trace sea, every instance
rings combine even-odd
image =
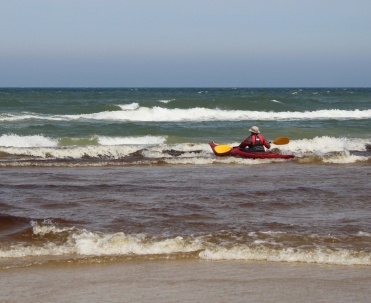
[[[371,277],[371,88],[0,88],[0,302],[299,302],[369,302]],[[250,126],[258,126],[269,142],[281,137],[289,138],[289,144],[271,146],[271,152],[296,156],[291,159],[253,159],[214,156],[208,142],[237,146],[248,136]]]

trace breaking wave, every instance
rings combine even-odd
[[[110,234],[90,231],[73,227],[59,227],[49,222],[38,222],[32,221],[32,232],[28,237],[38,240],[27,243],[22,243],[3,245],[0,249],[0,265],[2,259],[20,259],[28,257],[47,257],[47,259],[52,257],[61,256],[78,259],[82,257],[102,257],[106,256],[123,257],[129,256],[138,258],[151,256],[153,258],[197,258],[207,260],[251,260],[281,262],[295,262],[342,265],[371,265],[371,253],[362,250],[358,251],[345,248],[335,248],[319,244],[324,238],[312,234],[309,238],[302,236],[303,245],[299,246],[280,240],[285,237],[285,233],[280,233],[279,237],[273,237],[268,241],[263,239],[259,240],[259,235],[255,232],[253,238],[245,243],[237,243],[233,234],[228,240],[225,234],[184,236],[177,236],[169,238],[162,238],[152,237],[142,234],[127,234],[120,232]],[[359,234],[352,237],[359,237],[361,241],[366,241],[369,235]],[[313,238],[320,238],[317,244],[313,243]]]
[[[107,161],[118,161],[115,165],[128,163],[133,164],[190,164],[199,165],[216,163],[253,165],[261,163],[282,162],[282,160],[272,159],[263,159],[259,160],[225,157],[215,157],[207,143],[192,143],[170,144],[166,142],[167,138],[159,136],[127,137],[105,137],[99,136],[92,138],[70,139],[68,144],[62,145],[66,138],[54,139],[42,136],[32,136],[2,135],[0,139],[0,166],[31,165],[28,161],[37,160],[41,161],[32,165],[63,165],[67,163],[51,162],[55,160],[85,160],[79,165],[89,165],[88,160],[94,161],[93,165],[108,165]],[[360,139],[339,138],[324,136],[311,139],[292,140],[286,145],[272,145],[272,151],[282,154],[292,154],[296,156],[296,161],[304,163],[317,162],[332,164],[344,164],[371,161],[371,151],[368,143]],[[238,145],[238,142],[221,142],[225,144]],[[77,166],[80,163],[72,163]]]
[[[155,106],[156,107],[142,107],[137,103],[132,103],[119,106],[122,110],[114,111],[108,111],[89,114],[61,115],[44,115],[29,113],[24,113],[20,115],[13,115],[9,114],[0,116],[0,121],[17,121],[30,119],[60,121],[83,120],[129,121],[132,122],[136,121],[147,122],[169,122],[226,121],[241,121],[248,120],[261,121],[284,120],[316,120],[333,119],[337,120],[354,119],[371,119],[371,110],[340,110],[336,109],[298,112],[299,111],[287,112],[236,110],[224,110],[216,108],[215,109],[200,107],[185,109],[181,109],[177,108],[173,109]]]

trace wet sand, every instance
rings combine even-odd
[[[89,303],[102,302],[263,302],[369,302],[371,293],[371,272],[369,266],[335,266],[310,264],[288,263],[222,261],[214,262],[194,260],[170,261],[153,261],[148,261],[120,263],[79,265],[54,264],[2,270],[0,274],[0,303],[41,302],[85,302]]]

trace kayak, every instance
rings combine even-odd
[[[290,159],[296,157],[293,155],[285,155],[269,152],[249,152],[241,150],[239,147],[232,147],[229,151],[223,152],[219,152],[214,148],[218,146],[218,145],[213,142],[209,142],[209,144],[213,151],[216,156],[227,156],[238,157],[256,159]]]

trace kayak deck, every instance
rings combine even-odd
[[[267,152],[249,152],[241,150],[239,147],[232,147],[229,151],[221,153],[215,150],[215,147],[219,145],[213,142],[209,142],[209,144],[213,151],[216,156],[223,157],[228,156],[245,158],[258,159],[270,159],[274,158],[279,159],[290,159],[296,157],[293,155],[283,155],[275,153]]]

